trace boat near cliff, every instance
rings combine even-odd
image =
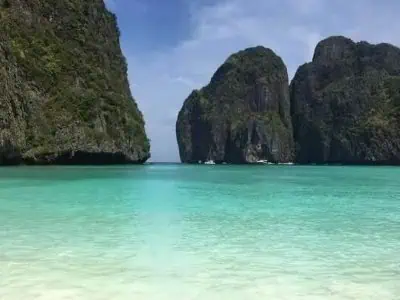
[[[270,162],[267,160],[259,160],[255,163],[257,164],[272,165],[274,165],[274,163]]]

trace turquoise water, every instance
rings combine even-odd
[[[372,167],[218,166],[147,165],[131,167],[86,167],[6,168],[0,169],[0,299],[166,299],[396,299],[400,299],[400,168]]]

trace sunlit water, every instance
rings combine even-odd
[[[0,168],[0,299],[136,299],[184,299],[400,299],[400,168],[370,167],[336,167],[262,166],[258,167],[154,165],[132,167],[99,167]]]

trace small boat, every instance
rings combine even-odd
[[[212,160],[208,160],[210,161],[207,161],[203,164],[208,165],[215,165],[215,162]]]
[[[266,160],[260,160],[256,162],[258,163],[256,164],[265,164],[269,162]]]
[[[272,165],[275,163],[270,162],[267,160],[261,160],[257,161],[257,164],[263,164]]]

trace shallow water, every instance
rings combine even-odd
[[[400,168],[376,167],[226,166],[146,165],[130,167],[88,167],[6,168],[0,169],[0,299],[140,299],[211,299],[400,299]]]

